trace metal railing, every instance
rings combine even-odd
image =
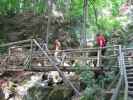
[[[128,100],[128,83],[126,69],[125,63],[124,60],[125,62],[124,57],[124,52],[122,50],[121,44],[119,47],[119,58],[120,62],[119,60],[121,72],[121,76],[123,76],[125,86],[124,91],[124,100]]]
[[[118,95],[119,97],[120,88],[122,87],[123,79],[124,81],[124,96],[123,100],[128,100],[128,83],[126,69],[125,61],[124,56],[124,50],[120,44],[119,46],[118,50],[118,54],[119,54],[117,59],[118,59],[119,68],[120,76],[118,83],[114,92],[112,96],[111,100],[118,100]]]

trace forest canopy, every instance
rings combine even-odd
[[[75,32],[78,36],[81,33],[86,34],[86,36],[90,38],[92,37],[100,31],[104,33],[111,34],[113,30],[120,29],[121,25],[120,21],[116,19],[119,15],[120,17],[120,8],[122,4],[126,3],[126,0],[0,0],[0,15],[2,16],[6,16],[11,17],[17,14],[27,12],[32,12],[36,15],[49,15],[49,12],[51,15],[53,9],[54,9],[62,13],[64,20],[65,21],[73,23],[77,22],[76,23],[76,27],[73,28],[77,30],[79,31]],[[54,7],[50,5],[52,5],[53,3]],[[75,26],[75,24],[73,25]],[[71,27],[73,27],[72,25]]]

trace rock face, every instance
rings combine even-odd
[[[2,18],[4,17],[0,17],[0,22],[1,20],[0,27],[1,25],[0,29],[3,30],[4,33],[6,33],[7,39],[10,41],[16,41],[24,39],[31,37],[37,37],[46,36],[47,27],[48,17],[43,15],[44,16],[34,15],[34,13],[30,12],[26,12],[24,13],[15,15],[15,16],[8,18],[9,17]],[[57,20],[55,17],[54,19],[52,19],[50,27],[49,33],[54,33],[58,32],[58,29],[62,28],[60,27],[65,27],[65,22],[63,23],[59,21],[61,20]]]
[[[24,13],[15,15],[12,17],[4,17],[4,18],[0,16],[0,33],[4,33],[4,34],[8,41],[12,42],[26,39],[33,38],[37,38],[37,37],[41,38],[46,39],[47,28],[48,22],[48,16],[44,15],[34,15],[34,13],[30,12],[26,12]],[[68,33],[63,30],[66,30],[69,26],[70,28],[70,22],[64,21],[63,19],[63,21],[57,17],[56,16],[52,16],[52,18],[49,30],[49,40],[52,40],[49,42],[53,42],[53,39],[57,38],[61,41],[63,45],[72,45],[77,46],[79,45],[76,39],[71,39],[74,38],[76,37],[71,34],[73,33]]]
[[[30,37],[37,37],[42,35],[42,33],[45,37],[46,33],[47,23],[48,18],[45,16],[38,16],[28,12],[29,13],[18,14],[13,17],[8,19],[8,23],[5,24],[5,27],[8,27],[4,30],[7,34],[7,37],[9,41],[16,41],[29,38]],[[54,19],[52,23],[50,28],[50,33],[52,33],[58,28],[58,24],[57,27],[53,27],[53,25],[52,24],[55,24],[56,23]]]

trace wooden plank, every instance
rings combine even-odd
[[[5,71],[12,70],[10,71],[15,71],[16,70],[17,71],[18,70],[31,71],[45,72],[46,71],[56,71],[56,69],[52,66],[43,66],[41,67],[37,66],[33,66],[30,68],[29,69],[22,66],[17,66],[9,65],[11,66],[7,66],[7,69],[6,67]],[[63,71],[73,71],[71,72],[77,71],[77,69],[73,67],[63,66],[59,66],[59,69]],[[95,68],[89,67],[91,68],[86,69],[88,68],[78,68],[79,71],[87,71],[85,70],[91,71],[102,70],[99,68]],[[112,71],[116,69],[113,68],[103,68],[103,71]]]
[[[3,44],[0,45],[0,47],[12,46],[13,45],[21,44],[29,42],[30,44],[31,39],[27,39],[29,40],[25,40],[14,42]]]

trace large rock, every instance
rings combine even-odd
[[[46,100],[71,100],[71,99],[73,92],[71,89],[64,86],[56,86],[58,87],[54,87],[54,88],[50,93],[48,96],[48,99]]]
[[[28,92],[28,94],[25,98],[24,100],[71,100],[72,94],[73,91],[70,89],[64,86],[60,86],[50,87],[45,87],[35,86],[31,88],[30,88]]]

